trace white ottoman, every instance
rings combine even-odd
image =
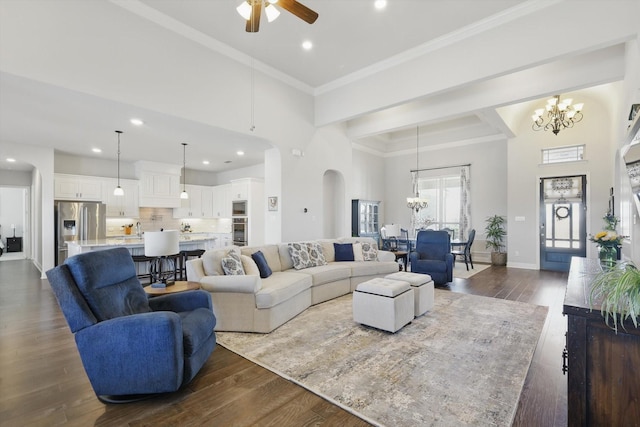
[[[353,313],[354,321],[366,325],[391,332],[395,332],[413,320],[414,316],[414,293],[408,282],[381,278],[375,278],[358,285],[353,295]]]
[[[397,272],[385,276],[386,279],[397,280],[407,282],[409,283],[414,291],[414,302],[415,308],[414,315],[417,317],[432,309],[434,305],[434,285],[433,281],[429,275],[406,272]]]

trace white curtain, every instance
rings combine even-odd
[[[470,187],[470,166],[462,166],[460,174],[460,186],[461,190],[460,199],[460,223],[459,227],[460,233],[460,239],[466,239],[471,229],[471,203],[470,198],[471,194]]]

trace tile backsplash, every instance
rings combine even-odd
[[[125,234],[124,225],[134,224],[132,234],[135,234],[135,224],[140,221],[142,231],[160,231],[160,229],[171,230],[175,229],[182,230],[184,224],[190,225],[191,232],[227,233],[231,233],[231,218],[211,219],[199,219],[189,218],[179,219],[173,218],[173,209],[167,208],[139,208],[140,218],[108,218],[106,222],[107,232],[107,236],[120,236]]]

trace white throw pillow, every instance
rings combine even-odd
[[[351,246],[353,247],[354,261],[364,261],[363,252],[363,244],[361,243],[355,243]]]

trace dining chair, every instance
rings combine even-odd
[[[455,260],[458,256],[462,256],[464,259],[467,271],[469,270],[469,264],[471,264],[471,268],[474,269],[471,253],[471,247],[473,243],[476,232],[473,228],[469,233],[469,235],[466,244],[460,249],[452,250],[451,252],[454,257],[454,264]]]

